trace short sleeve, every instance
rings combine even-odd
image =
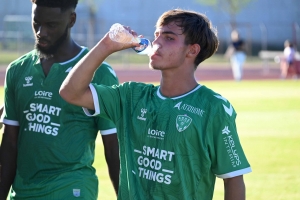
[[[216,111],[210,119],[208,128],[207,132],[208,142],[208,146],[211,158],[212,166],[211,168],[213,173],[220,178],[229,178],[237,176],[251,172],[251,169],[243,150],[238,135],[235,121],[236,117],[236,114],[232,106],[228,101],[216,104]]]
[[[19,126],[18,115],[17,116],[16,105],[16,100],[14,92],[15,85],[16,81],[14,81],[13,73],[14,69],[11,65],[7,68],[6,73],[4,85],[4,111],[2,119],[4,124],[15,126]]]
[[[109,63],[103,63],[98,69],[96,72],[92,82],[96,84],[101,84],[109,86],[116,85],[119,83],[116,74],[112,68],[107,64]],[[99,117],[95,118],[95,119],[97,122],[97,126],[100,131],[100,134],[103,135],[113,134],[116,133],[116,127],[114,123],[110,120],[105,118]]]

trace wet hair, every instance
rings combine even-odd
[[[159,27],[167,25],[173,22],[178,26],[182,28],[182,32],[185,36],[185,45],[194,44],[199,44],[201,49],[194,62],[196,68],[201,62],[210,57],[217,51],[219,45],[219,41],[217,35],[217,31],[212,25],[211,21],[204,14],[192,11],[179,9],[173,9],[175,10],[170,10],[162,14],[156,23],[156,27]]]
[[[60,8],[62,12],[63,12],[71,8],[75,9],[78,3],[78,0],[32,0],[30,1],[38,6],[42,6],[56,8]]]

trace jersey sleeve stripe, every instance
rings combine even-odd
[[[118,131],[117,130],[116,128],[111,128],[113,129],[104,130],[100,130],[100,134],[103,135],[107,135],[114,134]]]
[[[3,119],[3,124],[5,124],[15,126],[19,126],[19,122],[14,120]]]
[[[93,99],[95,111],[94,113],[90,113],[90,112],[87,108],[83,108],[84,113],[88,116],[95,116],[100,114],[100,110],[98,96],[96,90],[92,84],[89,84],[89,87],[91,91]]]
[[[243,169],[239,170],[224,174],[219,175],[215,175],[219,178],[224,178],[222,179],[231,178],[238,176],[249,173],[252,171],[251,167],[250,167]]]

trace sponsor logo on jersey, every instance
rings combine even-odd
[[[143,116],[147,113],[147,109],[143,108],[142,107],[140,116],[137,117],[137,119],[141,120],[146,121],[146,118]]]
[[[33,82],[32,84],[31,82],[33,78],[32,76],[29,76],[25,77],[25,79],[26,83],[22,85],[24,86],[22,87],[26,87],[33,86]]]
[[[52,92],[42,91],[35,91],[34,95],[36,99],[37,98],[41,98],[51,100],[52,98],[53,93]]]
[[[188,117],[190,116],[184,115],[178,115],[176,119],[176,127],[179,132],[181,132],[187,129],[191,123],[192,122],[192,118]]]
[[[233,108],[231,104],[229,104],[229,107],[223,104],[222,104],[225,111],[229,116],[232,116],[233,110]],[[214,95],[215,97],[224,101],[227,103],[228,102],[227,99],[219,95]]]
[[[230,129],[229,131],[228,126],[224,126],[226,127],[222,130],[222,134],[227,134],[228,135],[230,133]]]
[[[186,104],[180,105],[183,103],[181,102],[178,103],[173,107],[176,108],[179,110],[187,111],[188,112],[198,115],[202,117],[205,111],[199,108]]]
[[[30,105],[30,109],[24,111],[25,116],[28,122],[28,127],[24,129],[29,131],[47,134],[48,135],[57,136],[59,130],[60,124],[55,123],[51,121],[51,116],[59,116],[60,114],[61,108],[45,104],[31,103]]]
[[[73,195],[76,197],[80,197],[80,189],[73,189]]]
[[[174,107],[174,108],[178,108],[178,110],[180,110],[180,106],[182,102],[177,103]]]
[[[225,135],[223,139],[225,146],[227,152],[230,160],[233,167],[236,167],[240,165],[241,163],[238,153],[235,146],[235,142],[232,135],[230,133],[229,135],[230,131],[228,127],[229,126],[224,126],[226,127],[222,130],[222,134],[226,134]]]
[[[164,162],[165,163],[172,162],[174,158],[175,154],[174,152],[147,146],[143,146],[142,151],[140,150],[135,149],[134,152],[140,154],[137,158],[138,170],[138,174],[133,171],[133,174],[136,174],[141,178],[160,183],[163,183],[168,185],[171,184],[171,179],[174,172],[172,169],[168,169],[163,167]]]
[[[149,127],[148,132],[148,137],[158,139],[164,139],[165,133],[166,132],[162,131],[151,129]]]

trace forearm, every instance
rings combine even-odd
[[[118,143],[117,134],[112,134],[103,136],[102,135],[102,139],[104,147],[105,153],[105,157],[107,164],[109,175],[112,183],[115,190],[116,194],[118,194],[119,180],[120,168],[119,151],[119,147]]]
[[[108,163],[108,167],[109,175],[115,191],[116,195],[118,195],[119,181],[120,164],[114,161],[113,163],[115,164],[109,164],[109,161]]]
[[[105,157],[107,164],[109,175],[115,191],[116,193],[117,194],[118,194],[119,182],[120,167],[119,152],[118,144],[116,142],[112,141],[111,140],[109,145],[105,144]]]
[[[224,184],[225,194],[224,199],[227,200],[245,200],[245,185],[243,180],[243,176],[240,176],[232,178],[224,179]]]
[[[14,180],[16,172],[16,163],[17,153],[17,149],[16,145],[10,142],[7,142],[6,138],[4,133],[1,146],[1,154],[0,156],[1,168],[0,195],[0,200],[6,200],[6,198],[9,192],[11,186]]]

